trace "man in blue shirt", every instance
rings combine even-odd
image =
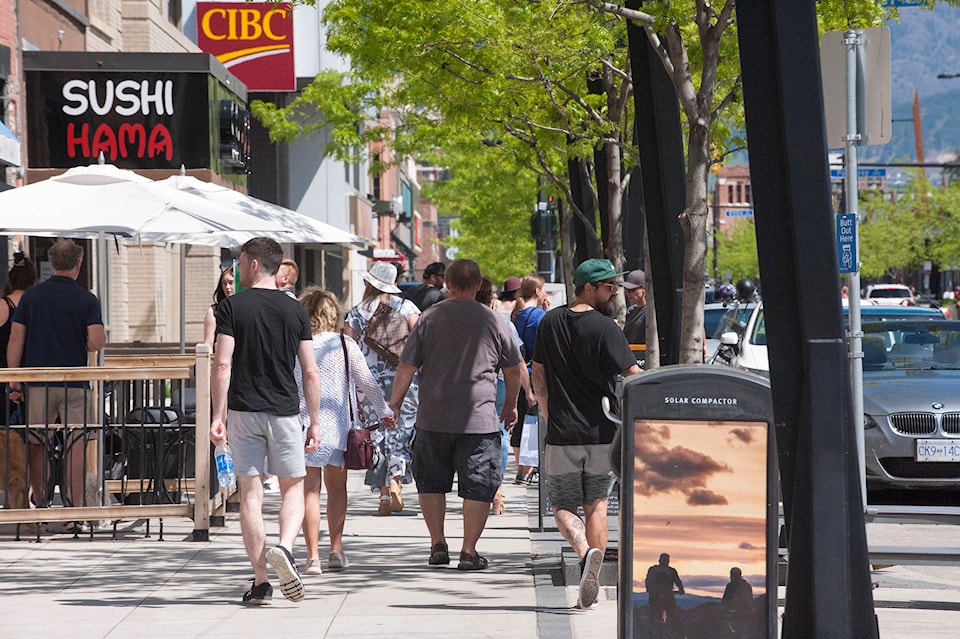
[[[58,239],[48,251],[48,258],[55,274],[40,284],[26,290],[14,314],[7,354],[8,367],[82,367],[88,364],[88,353],[99,351],[105,344],[106,338],[98,298],[77,283],[83,256],[83,247],[68,239]],[[87,428],[93,425],[95,399],[87,382],[69,382],[50,386],[31,383],[26,394],[28,424],[53,424],[58,419],[69,427],[65,429],[64,446],[67,451],[66,462],[69,506],[84,506],[84,478],[85,441],[97,433]],[[48,441],[44,437],[30,436],[30,484],[35,503],[46,494],[44,479],[50,475],[46,462]],[[16,402],[23,401],[24,396],[19,382],[10,382],[10,398]]]

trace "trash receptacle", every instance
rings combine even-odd
[[[777,571],[777,477],[772,404],[768,379],[726,367],[702,365],[665,367],[625,380],[622,397],[620,509],[618,624],[620,638],[702,636],[763,638],[776,635]]]

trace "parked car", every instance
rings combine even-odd
[[[750,316],[743,331],[728,331],[720,336],[720,345],[710,361],[712,363],[729,365],[739,369],[769,377],[769,363],[766,345],[766,331],[762,304],[758,304]],[[898,319],[944,319],[939,310],[925,307],[903,306],[862,306],[861,311],[862,322],[880,322]],[[844,305],[843,310],[845,322],[850,309]]]
[[[960,424],[960,321],[942,320],[893,320],[864,323],[864,371],[863,376],[865,465],[868,488],[939,488],[960,486]]]
[[[863,300],[868,303],[875,305],[897,305],[912,306],[916,304],[913,294],[909,287],[899,284],[878,284],[868,286],[864,289]]]

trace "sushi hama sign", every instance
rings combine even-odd
[[[107,161],[124,167],[150,169],[177,169],[181,164],[191,167],[210,166],[211,144],[208,75],[195,73],[116,71],[54,71],[27,71],[27,90],[32,129],[42,133],[29,136],[29,155],[33,167],[67,167],[89,164],[102,153]]]

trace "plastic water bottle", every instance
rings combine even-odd
[[[219,483],[221,488],[232,488],[236,482],[233,459],[231,449],[227,443],[223,442],[216,446],[215,451],[215,458],[217,469]]]

